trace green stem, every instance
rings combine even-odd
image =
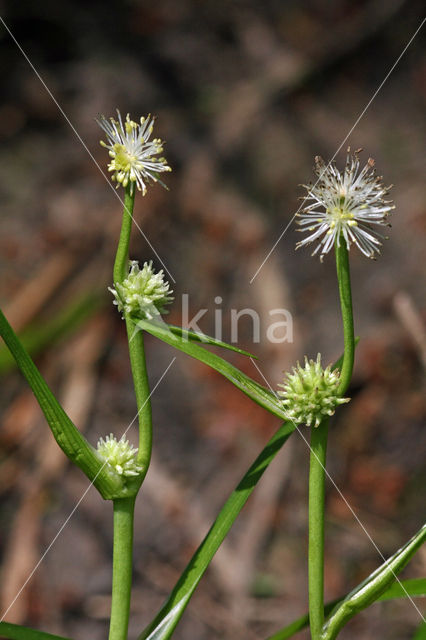
[[[114,501],[114,539],[112,595],[110,631],[109,640],[126,640],[128,627],[130,604],[132,569],[133,521],[135,497]],[[137,460],[143,469],[137,480],[140,486],[147,472],[151,456],[152,440],[152,424],[149,386],[144,351],[143,332],[136,328],[130,317],[125,314],[125,318],[128,341],[129,355],[138,411],[139,429],[139,448]],[[124,208],[120,236],[113,271],[114,284],[121,283],[127,278],[129,270],[129,250],[135,194],[135,190],[131,193],[129,185],[125,191]]]
[[[150,463],[152,447],[152,419],[149,384],[146,367],[143,332],[137,329],[130,317],[125,316],[130,361],[135,393],[138,412],[139,432],[139,447],[137,461],[144,468],[140,479],[141,483]],[[129,185],[125,191],[125,196],[121,231],[114,265],[113,276],[114,283],[122,283],[128,275],[128,259],[135,195],[135,188],[131,194]]]
[[[132,224],[135,195],[135,187],[132,194],[129,185],[125,190],[123,214],[121,230],[113,270],[113,283],[122,283],[128,274],[128,261],[130,238]]]
[[[324,521],[325,499],[325,472],[328,426],[328,417],[316,428],[312,427],[309,481],[309,541],[308,562],[309,584],[309,612],[311,636],[312,640],[319,640],[324,620]]]
[[[312,428],[309,480],[309,545],[308,560],[309,582],[309,611],[311,634],[312,640],[316,640],[320,638],[324,621],[324,529],[326,456],[328,429],[328,418],[316,429]],[[350,383],[354,361],[355,341],[348,250],[344,238],[340,236],[340,241],[335,243],[336,265],[343,325],[344,343],[344,352],[340,375],[340,380],[337,392],[341,396],[345,393]]]
[[[151,459],[152,443],[152,416],[149,383],[146,366],[143,331],[137,328],[133,321],[126,316],[126,324],[128,339],[129,354],[133,379],[138,412],[139,434],[139,448],[137,458],[137,462],[143,467],[142,480],[145,476]]]
[[[109,640],[127,640],[129,618],[132,577],[133,526],[135,497],[114,500],[114,512],[113,521],[114,525],[113,562],[112,596]]]
[[[336,267],[338,280],[344,337],[344,356],[340,376],[340,383],[338,389],[338,394],[342,396],[346,391],[350,383],[353,369],[355,345],[353,313],[348,251],[345,240],[341,236],[340,245],[336,242]]]

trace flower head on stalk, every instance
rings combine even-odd
[[[138,476],[142,470],[142,466],[136,463],[135,459],[138,449],[133,447],[123,435],[118,442],[112,433],[104,439],[100,438],[97,445],[97,451],[101,458],[120,475],[127,476]]]
[[[165,306],[173,301],[172,292],[169,284],[164,278],[163,269],[156,273],[155,272],[152,265],[152,261],[144,263],[143,267],[141,270],[137,261],[131,261],[129,275],[122,283],[116,283],[115,288],[108,288],[115,297],[114,303],[120,312],[130,314],[143,319],[151,320],[166,312]]]
[[[97,122],[107,135],[107,142],[101,141],[100,144],[109,150],[111,161],[108,166],[108,170],[112,172],[112,180],[117,182],[117,188],[121,185],[126,188],[129,183],[133,193],[134,183],[144,196],[146,192],[146,183],[157,182],[165,186],[158,177],[158,173],[172,171],[164,157],[155,157],[163,152],[163,143],[159,138],[149,139],[153,131],[154,119],[151,115],[140,118],[140,123],[132,121],[128,113],[124,122],[119,111],[117,109],[118,121],[113,118],[108,119],[101,115]]]
[[[321,365],[321,355],[318,353],[316,361],[308,360],[305,355],[305,364],[303,368],[299,363],[292,369],[292,373],[287,373],[284,382],[278,385],[283,389],[277,392],[282,399],[282,403],[288,419],[297,425],[302,424],[317,427],[325,417],[333,415],[337,406],[344,403],[349,402],[350,398],[342,398],[337,395],[337,391],[339,384],[339,372],[331,369],[330,365],[323,369]]]
[[[312,255],[321,250],[321,259],[328,253],[335,243],[339,244],[341,236],[349,249],[353,242],[365,256],[371,258],[380,253],[379,248],[383,237],[374,226],[389,226],[388,219],[389,212],[394,208],[392,201],[384,199],[392,186],[385,187],[380,176],[376,175],[373,159],[369,158],[366,165],[360,170],[359,150],[352,155],[349,148],[346,165],[342,174],[333,163],[326,164],[318,155],[315,160],[317,180],[314,184],[304,185],[309,194],[304,196],[305,206],[296,216],[302,232],[311,232],[308,236],[297,244],[297,249],[318,239],[318,244]]]

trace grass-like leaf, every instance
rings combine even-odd
[[[396,582],[379,597],[375,602],[408,597],[422,597],[426,596],[426,578],[410,579],[400,582]],[[307,627],[309,623],[309,615],[305,614],[287,626],[281,629],[274,634],[268,637],[267,640],[287,640],[295,635],[299,631]],[[325,605],[324,609],[326,618],[330,614],[333,609],[345,599],[341,598],[330,602]]]
[[[142,633],[139,640],[166,640],[170,638],[199,582],[213,557],[229,531],[235,520],[269,464],[287,440],[295,428],[293,424],[285,423],[272,437],[226,502],[208,533],[192,558],[173,590],[166,603],[153,621]]]
[[[378,599],[378,601],[383,601],[393,599],[412,597],[426,597],[426,578],[417,578],[415,579],[408,579],[404,581],[396,582],[381,595]]]
[[[51,346],[61,338],[73,331],[78,327],[103,304],[103,300],[100,296],[87,295],[71,301],[69,305],[64,310],[41,323],[33,324],[22,331],[19,336],[21,342],[26,351],[33,357],[37,356],[44,349]],[[4,374],[15,367],[15,362],[10,352],[5,346],[0,346],[0,374]]]
[[[305,614],[288,625],[267,638],[267,640],[287,640],[292,637],[298,632],[302,630],[308,626],[309,622],[309,614],[307,613]],[[333,609],[342,599],[337,599],[325,604],[324,609],[324,613],[326,617]]]
[[[0,310],[0,334],[14,358],[21,372],[27,381],[35,396],[44,414],[57,443],[68,457],[80,468],[93,483],[104,498],[111,498],[122,491],[122,481],[118,474],[114,475],[109,472],[102,462],[93,448],[75,426],[58,401],[41,375],[36,366],[7,321],[4,315]]]
[[[64,638],[64,637],[44,632],[30,628],[6,622],[0,622],[0,637],[9,639],[10,640],[71,640],[68,638]]]
[[[413,640],[426,640],[426,622],[423,621],[419,626],[416,631],[412,639]]]
[[[426,539],[426,524],[401,548],[351,592],[336,607],[325,624],[320,640],[334,640],[341,629],[351,618],[380,598],[391,586],[396,581],[396,576],[406,565]]]
[[[197,332],[173,325],[165,324],[164,326],[176,335],[187,341],[198,342],[209,345],[216,346],[253,358],[257,359],[256,356],[235,346],[222,341],[203,333]]]
[[[258,404],[282,420],[286,420],[286,416],[281,403],[274,393],[264,387],[239,370],[239,369],[216,354],[209,351],[195,342],[188,340],[177,334],[176,327],[174,330],[164,323],[160,323],[150,322],[146,320],[138,320],[136,330],[140,329],[144,330],[179,350],[213,368],[229,380],[244,393]],[[213,338],[211,344],[217,343]]]

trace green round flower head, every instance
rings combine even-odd
[[[97,451],[101,458],[120,475],[127,476],[138,476],[142,470],[142,466],[138,464],[135,459],[138,450],[133,447],[124,436],[118,442],[112,433],[104,439],[100,438],[97,445]]]
[[[140,318],[150,320],[157,317],[162,313],[166,313],[165,305],[171,303],[174,298],[170,295],[172,291],[168,282],[164,280],[164,274],[162,269],[156,274],[153,268],[151,260],[149,263],[145,262],[142,269],[140,269],[137,261],[131,261],[129,276],[121,283],[116,283],[115,288],[109,288],[115,298],[114,303],[122,313],[130,314]]]
[[[337,370],[332,371],[330,365],[323,369],[321,365],[321,355],[318,354],[316,361],[310,360],[305,356],[305,367],[301,367],[298,361],[297,367],[293,367],[292,373],[287,373],[283,384],[278,385],[284,390],[277,392],[281,398],[288,419],[297,425],[302,424],[318,427],[324,417],[333,415],[337,406],[344,403],[349,402],[350,398],[342,398],[337,395],[337,390],[339,383],[339,374]]]

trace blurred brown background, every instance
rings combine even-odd
[[[253,308],[262,318],[261,344],[252,344],[250,322],[241,322],[240,345],[258,355],[260,368],[274,387],[294,361],[321,351],[327,363],[341,354],[342,342],[333,256],[320,263],[307,250],[293,251],[298,237],[292,224],[253,282],[249,282],[296,211],[302,191],[297,185],[311,180],[314,155],[332,157],[423,19],[422,2],[268,1],[53,2],[41,3],[0,3],[1,15],[84,142],[86,151],[2,24],[0,28],[2,95],[0,107],[0,302],[14,328],[20,331],[45,376],[75,421],[93,443],[110,431],[120,435],[136,414],[123,326],[107,294],[122,206],[87,152],[104,168],[107,160],[94,119],[99,113],[157,114],[156,134],[167,141],[166,156],[175,172],[166,176],[170,193],[157,186],[136,201],[135,218],[173,277],[176,302],[168,319],[181,322],[181,295],[188,292],[191,311],[208,308],[200,328],[213,333],[215,309],[223,312],[223,339],[230,340],[230,309]],[[330,433],[329,472],[385,556],[394,552],[421,525],[424,515],[424,369],[426,362],[424,319],[424,240],[426,224],[424,176],[426,58],[420,32],[343,147],[337,162],[343,164],[345,146],[363,147],[393,190],[396,207],[391,234],[377,263],[351,252],[356,331],[360,337],[350,403],[341,410]],[[216,374],[153,339],[146,340],[151,381],[155,385],[175,354],[176,360],[152,397],[155,428],[153,466],[138,500],[135,536],[135,570],[130,633],[133,638],[155,614],[228,494],[279,423]],[[200,586],[177,631],[177,640],[264,638],[306,610],[306,509],[308,448],[296,433],[269,469]],[[85,477],[66,463],[26,386],[2,350],[0,464],[2,577],[0,600],[4,612],[87,488]],[[14,621],[83,640],[98,640],[106,636],[111,572],[111,508],[92,490],[87,494],[6,617]],[[378,554],[331,485],[327,488],[326,595],[330,600],[349,590],[379,564]],[[409,602],[376,605],[348,625],[340,637],[410,639],[420,617]],[[265,338],[271,308],[288,308],[294,319],[294,342],[271,346]],[[132,257],[161,264],[137,229],[132,240]],[[404,574],[409,577],[425,575],[426,555],[421,550]],[[248,359],[227,354],[231,360],[253,377],[260,378]]]

